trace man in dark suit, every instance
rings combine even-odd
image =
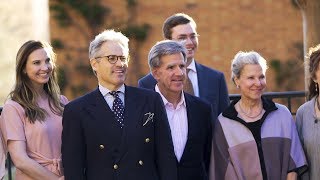
[[[171,16],[165,20],[162,30],[163,30],[163,35],[165,39],[174,40],[179,41],[184,43],[187,50],[187,74],[192,83],[193,90],[192,94],[206,101],[212,105],[213,111],[213,116],[216,118],[229,104],[229,100],[227,87],[223,73],[200,64],[195,61],[194,57],[198,47],[198,36],[196,29],[196,24],[194,20],[189,16],[183,13],[179,13]],[[156,81],[152,75],[149,74],[142,78],[138,82],[138,86],[144,88],[154,88]]]
[[[90,64],[98,80],[99,85],[97,89],[71,102],[65,107],[63,117],[62,148],[62,158],[66,180],[100,180],[109,179],[126,180],[130,179],[143,180],[177,180],[177,169],[173,146],[170,134],[170,129],[161,98],[158,93],[133,87],[126,86],[124,82],[126,78],[128,63],[129,48],[128,47],[128,38],[119,32],[111,30],[106,30],[100,34],[90,43],[89,52]]]
[[[171,131],[171,136],[177,161],[178,173],[178,180],[207,180],[210,157],[212,136],[212,110],[210,104],[204,101],[199,98],[183,92],[184,82],[186,79],[186,50],[183,45],[175,41],[169,40],[165,40],[159,42],[151,48],[148,58],[148,62],[152,74],[158,83],[152,88],[161,95],[166,110]]]

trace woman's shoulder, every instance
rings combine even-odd
[[[62,95],[60,95],[60,100],[62,104],[66,105],[69,101],[66,96]]]
[[[5,103],[2,110],[1,115],[1,119],[3,120],[7,120],[7,118],[9,118],[11,122],[12,121],[11,119],[17,120],[20,119],[24,119],[25,117],[25,111],[23,107],[17,102],[13,100],[9,99],[5,101]],[[14,117],[16,118],[11,118]]]
[[[290,113],[291,115],[291,113],[287,106],[283,105],[284,104],[275,103],[276,108],[277,106],[278,111],[280,111],[286,113]]]
[[[293,118],[292,114],[288,108],[286,108],[288,107],[282,104],[276,103],[275,104],[276,108],[277,106],[277,110],[273,112],[271,117],[282,121],[277,121],[280,122],[287,122],[289,120],[293,120]]]
[[[7,99],[4,104],[3,107],[3,111],[6,109],[18,109],[16,110],[24,111],[24,108],[17,102],[11,99]]]
[[[305,112],[307,110],[308,111],[312,109],[314,104],[315,98],[312,99],[308,101],[303,104],[298,108],[297,113],[300,112],[298,113]]]

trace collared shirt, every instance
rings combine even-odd
[[[194,95],[198,97],[199,97],[199,92],[198,81],[197,72],[194,59],[193,59],[190,64],[187,68],[187,69],[191,69],[190,70],[188,74],[189,79],[191,80],[194,91]]]
[[[113,102],[115,98],[108,92],[112,92],[110,90],[106,88],[99,84],[99,89],[104,98],[112,111]],[[125,86],[123,85],[117,90],[115,91],[120,91],[119,96],[124,106],[125,104],[124,100]]]
[[[174,108],[173,104],[169,102],[168,101],[162,94],[159,89],[158,85],[155,86],[155,91],[159,93],[164,103],[165,108],[166,110],[169,123],[171,131],[171,135],[174,147],[175,154],[178,161],[180,161],[181,158],[187,141],[188,131],[188,127],[187,110],[184,95],[185,94],[181,93],[181,99],[176,108]]]

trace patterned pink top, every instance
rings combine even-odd
[[[39,100],[38,102],[39,106],[46,110],[48,114],[44,122],[37,121],[33,124],[31,124],[25,115],[25,112],[22,106],[16,102],[11,100],[7,100],[3,108],[0,121],[0,126],[3,136],[5,142],[4,146],[6,146],[9,140],[26,141],[26,148],[28,156],[33,159],[46,168],[57,175],[62,176],[63,174],[61,159],[61,144],[62,122],[62,117],[55,114],[50,110],[49,104],[47,100]],[[21,171],[17,169],[16,172],[16,180],[32,180],[29,176],[25,174]],[[64,105],[69,102],[65,96],[61,96],[61,101]]]

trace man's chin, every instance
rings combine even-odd
[[[171,89],[172,92],[179,93],[183,91],[183,88],[177,88],[179,87]]]

